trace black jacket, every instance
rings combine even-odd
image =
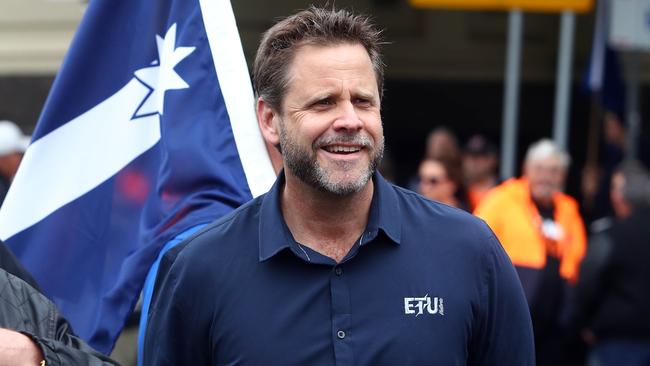
[[[598,340],[612,339],[625,340],[644,339],[650,341],[650,209],[637,210],[628,218],[616,223],[604,233],[604,237],[589,246],[593,255],[587,254],[588,257],[598,258],[594,261],[595,267],[585,273],[578,285],[581,306],[579,311],[587,318],[582,323],[592,328]],[[587,264],[587,257],[582,265]]]
[[[23,280],[28,284],[34,288],[40,291],[39,286],[31,275],[19,262],[10,250],[6,246],[4,243],[0,242],[0,269],[4,270],[9,273]]]
[[[74,334],[69,324],[61,315],[54,304],[32,286],[18,276],[26,275],[27,280],[35,284],[29,275],[0,241],[0,327],[18,331],[30,337],[38,344],[42,351],[47,365],[118,365],[118,364],[90,347]]]

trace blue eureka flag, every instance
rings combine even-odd
[[[255,118],[253,93],[231,6],[227,0],[92,0],[50,93],[29,147],[0,212],[0,235],[33,274],[47,295],[54,300],[79,335],[100,351],[108,353],[138,299],[145,277],[161,248],[171,239],[190,228],[212,221],[267,190],[276,179]]]

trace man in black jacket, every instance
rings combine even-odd
[[[61,315],[54,304],[39,292],[37,284],[31,276],[20,264],[4,244],[0,241],[0,365],[117,365],[119,364],[91,348],[75,335],[69,324]]]
[[[592,344],[588,365],[650,365],[650,265],[650,245],[647,240],[650,236],[650,175],[644,167],[636,162],[626,162],[612,177],[611,201],[618,220],[610,227],[599,232],[590,239],[590,246],[582,266],[580,279],[577,287],[578,301],[578,325],[587,329],[583,333],[587,341]]]

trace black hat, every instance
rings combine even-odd
[[[495,145],[483,135],[473,135],[467,142],[465,146],[464,153],[471,155],[491,155],[497,153],[497,149]]]

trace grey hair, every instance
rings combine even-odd
[[[640,162],[633,160],[623,162],[617,169],[616,172],[622,174],[624,181],[623,187],[621,189],[621,193],[624,199],[634,208],[645,208],[650,207],[650,173]]]
[[[538,141],[532,144],[528,149],[526,154],[525,161],[528,162],[555,156],[559,158],[561,163],[564,168],[568,168],[570,164],[571,159],[568,153],[554,142],[547,138]]]

